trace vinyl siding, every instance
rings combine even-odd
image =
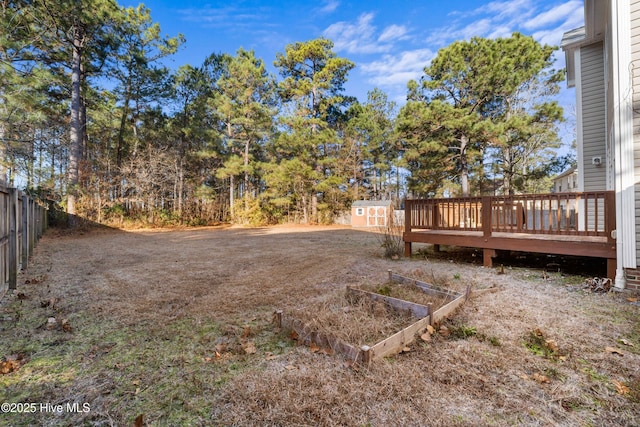
[[[634,67],[632,72],[633,86],[633,105],[634,153],[635,212],[636,232],[636,259],[640,262],[640,232],[640,184],[640,145],[640,72]],[[632,64],[640,64],[640,0],[631,0],[630,7],[631,12],[630,16],[631,22],[631,48]]]
[[[606,114],[604,70],[604,60],[603,43],[599,42],[581,48],[580,54],[582,87],[581,88],[583,120],[582,136],[583,142],[583,164],[580,168],[584,173],[584,191],[598,191],[606,189]],[[601,157],[601,166],[597,167],[592,164],[593,157]]]

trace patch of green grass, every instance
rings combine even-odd
[[[255,367],[257,359],[264,358],[266,354],[283,354],[292,345],[266,321],[252,321],[245,325],[223,325],[212,319],[181,317],[158,324],[143,321],[129,324],[106,316],[100,319],[76,312],[70,322],[74,331],[70,333],[58,329],[49,331],[39,328],[48,316],[47,310],[25,310],[19,321],[1,325],[0,335],[6,338],[11,333],[13,340],[0,339],[0,356],[21,353],[30,359],[20,369],[7,375],[0,375],[0,400],[7,402],[61,402],[62,396],[71,395],[67,390],[87,390],[87,403],[92,405],[92,415],[99,424],[100,417],[95,400],[102,392],[114,398],[108,409],[108,417],[122,425],[131,424],[136,416],[145,413],[145,421],[151,425],[160,420],[167,425],[205,425],[210,416],[211,409],[207,402],[212,395],[250,367]],[[45,414],[36,414],[32,417],[26,417],[22,414],[3,414],[3,423],[16,426],[40,425],[46,423]],[[58,422],[70,425],[87,424],[82,415],[69,413],[62,416]],[[256,346],[256,353],[245,352],[242,345],[251,340]],[[216,347],[223,342],[224,347]]]
[[[476,337],[479,341],[483,342],[487,342],[491,345],[495,347],[500,347],[501,345],[500,339],[494,336],[487,336],[486,334],[482,333],[477,333]]]
[[[378,288],[377,288],[376,292],[381,295],[388,296],[390,296],[392,291],[391,287],[389,285],[385,285]]]
[[[523,346],[535,355],[550,359],[556,359],[562,356],[557,345],[554,340],[548,339],[540,329],[535,329],[526,336],[523,341]]]
[[[448,328],[452,337],[456,339],[466,339],[477,335],[477,328],[472,326],[464,325],[458,326],[452,326]]]

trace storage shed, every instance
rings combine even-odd
[[[351,215],[351,223],[352,227],[377,227],[386,226],[393,212],[393,206],[392,202],[387,200],[379,201],[373,201],[366,200],[362,201],[356,201],[352,204]]]

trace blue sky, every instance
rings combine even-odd
[[[172,36],[182,32],[186,38],[186,45],[166,64],[174,69],[185,64],[199,66],[208,55],[215,52],[234,54],[239,47],[255,51],[257,57],[262,58],[274,74],[273,62],[277,52],[283,52],[287,44],[314,39],[323,36],[335,42],[334,50],[339,56],[349,58],[357,67],[350,73],[345,93],[365,102],[367,93],[376,86],[387,93],[390,99],[402,104],[406,91],[406,82],[421,77],[423,69],[440,49],[455,41],[474,37],[507,37],[515,31],[530,35],[543,44],[559,45],[563,32],[583,25],[583,0],[512,0],[478,1],[465,0],[379,1],[332,0],[298,1],[289,0],[271,1],[247,0],[243,1],[149,0],[143,3],[150,9],[153,20],[160,23],[163,33]],[[574,94],[564,83],[560,101],[567,110],[573,110]],[[556,68],[564,68],[564,54],[558,50]],[[139,2],[120,0],[123,6],[137,6]]]

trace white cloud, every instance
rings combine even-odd
[[[408,32],[406,26],[395,25],[391,25],[384,29],[384,30],[380,36],[378,37],[378,41],[383,42],[394,40],[402,40],[407,38],[407,34]]]
[[[426,37],[426,42],[431,46],[445,46],[456,40],[467,40],[474,36],[491,38],[508,37],[517,30],[531,35],[542,44],[559,45],[564,32],[583,25],[583,2],[579,0],[569,0],[543,11],[536,10],[540,5],[532,0],[509,0],[505,1],[493,1],[468,13],[461,12],[449,14],[456,17],[447,27],[439,28]]]
[[[382,43],[382,44],[376,42],[374,35],[376,31],[376,27],[371,24],[374,17],[374,13],[365,13],[360,15],[356,23],[341,21],[330,25],[323,33],[323,35],[333,41],[336,51],[345,51],[349,53],[375,53],[386,52],[391,49],[391,45]]]
[[[217,8],[207,6],[202,8],[179,9],[177,12],[185,21],[194,22],[202,24],[206,27],[213,27],[237,29],[244,28],[250,28],[272,26],[268,21],[267,17],[269,12],[268,8],[251,9],[245,8],[245,9],[232,6]]]
[[[328,0],[323,3],[325,3],[319,10],[319,12],[324,13],[331,13],[335,11],[339,6],[340,2],[336,0]]]
[[[500,20],[516,18],[522,19],[524,17],[530,14],[530,11],[533,10],[533,2],[530,0],[510,0],[506,1],[495,1],[475,10],[476,12],[480,12],[484,14],[494,14],[494,20]]]
[[[419,49],[411,51],[404,51],[397,55],[384,55],[381,60],[363,64],[360,65],[360,69],[369,76],[368,81],[373,84],[383,86],[405,85],[410,79],[417,79],[422,76],[424,67],[428,65],[435,55],[433,51],[429,49]]]
[[[532,30],[548,26],[570,18],[578,12],[582,17],[583,13],[583,2],[581,1],[574,0],[561,4],[547,11],[534,16],[522,25],[526,30]]]

